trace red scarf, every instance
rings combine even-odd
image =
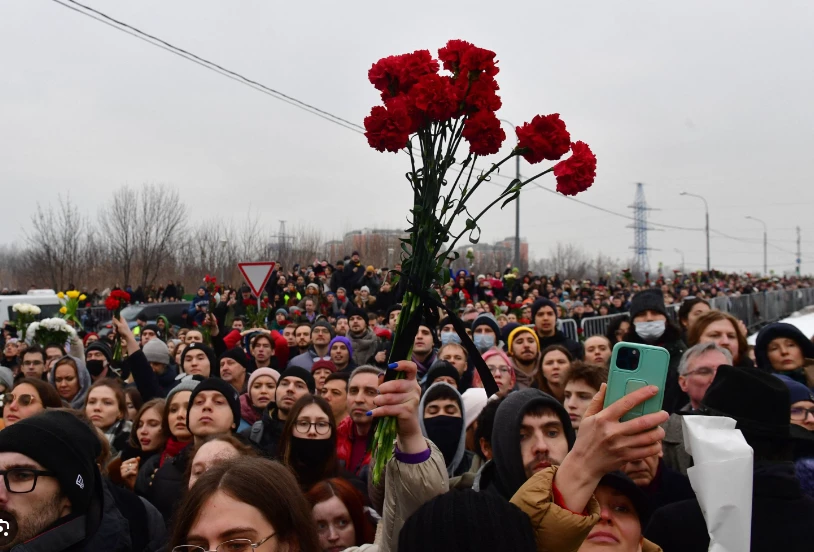
[[[184,448],[190,444],[189,442],[184,443],[179,441],[173,437],[170,437],[167,442],[163,452],[162,452],[159,463],[159,467],[163,466],[166,460],[173,458],[179,454]]]

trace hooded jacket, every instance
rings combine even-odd
[[[276,405],[272,401],[264,411],[260,420],[256,421],[252,426],[240,432],[240,435],[250,441],[259,448],[264,456],[273,459],[278,459],[278,447],[285,425],[285,421],[278,419]]]
[[[771,373],[786,375],[810,388],[814,387],[814,366],[807,363],[806,359],[814,359],[814,344],[796,327],[787,323],[773,323],[763,328],[758,335],[755,346],[755,355],[757,366],[760,370]],[[804,364],[796,369],[788,371],[780,371],[774,370],[768,357],[768,346],[773,340],[779,338],[787,338],[792,340],[800,347]]]
[[[69,401],[71,408],[84,411],[84,404],[90,387],[92,383],[91,377],[87,369],[85,368],[84,363],[81,363],[74,359],[77,366],[77,372],[79,384],[79,389],[75,397]],[[50,384],[55,386],[55,372],[56,366],[53,366],[48,375],[48,380]]]
[[[537,389],[527,389],[510,393],[497,410],[493,426],[492,441],[493,459],[484,465],[475,482],[474,489],[479,491],[494,492],[509,501],[527,479],[520,449],[520,429],[524,416],[531,409],[542,405],[554,411],[562,423],[569,450],[570,451],[575,441],[576,435],[571,425],[570,418],[564,407],[553,397]]]
[[[462,423],[465,418],[465,410],[462,397],[456,389],[444,382],[438,382],[431,385],[422,396],[419,406],[419,423],[421,431],[425,438],[432,440],[428,434],[425,424],[424,417],[425,406],[437,398],[437,391],[444,389],[452,392],[457,396],[457,400],[461,413],[461,417]],[[466,426],[463,422],[456,451],[454,456],[451,461],[446,461],[448,477],[454,477],[468,471],[471,465],[473,454],[466,450]]]

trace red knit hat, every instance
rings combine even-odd
[[[311,368],[312,375],[316,370],[321,369],[328,369],[333,373],[337,372],[337,367],[332,361],[328,360],[321,359],[314,362]]]

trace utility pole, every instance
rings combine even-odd
[[[762,220],[751,216],[746,216],[746,219],[753,220],[762,224],[764,229],[763,236],[763,251],[764,255],[763,264],[763,273],[764,277],[768,276],[767,259],[767,227],[766,223]]]
[[[708,204],[705,198],[699,195],[686,192],[681,192],[680,195],[694,197],[700,199],[704,202],[705,208],[705,222],[706,244],[706,269],[708,273],[711,271],[710,252],[710,234],[709,213]]]
[[[799,279],[801,275],[801,231],[800,226],[797,226],[796,229],[797,238],[796,243],[797,243],[796,266],[796,275]]]

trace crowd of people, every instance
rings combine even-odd
[[[710,541],[702,511],[686,473],[694,464],[684,445],[681,416],[731,416],[755,453],[751,549],[802,551],[813,547],[809,529],[814,513],[814,343],[793,326],[777,322],[764,327],[750,348],[742,321],[711,307],[708,297],[810,286],[807,280],[713,274],[585,282],[507,271],[474,276],[465,270],[454,272],[438,292],[449,309],[463,320],[468,335],[498,386],[491,397],[449,315],[421,322],[408,359],[391,363],[390,353],[400,310],[399,273],[363,265],[356,252],[342,262],[276,270],[266,288],[265,314],[252,312],[257,301],[247,289],[199,287],[179,325],[160,315],[154,320],[113,318],[108,334],[82,331],[68,343],[26,344],[11,324],[3,328],[0,376],[4,424],[0,434],[0,508],[16,518],[17,529],[0,550],[233,552],[306,551],[548,551],[707,551]],[[655,386],[646,386],[603,409],[613,347],[619,342],[662,346],[671,355],[662,410],[622,422],[624,415],[657,394]],[[378,483],[371,473],[371,449],[377,421],[386,415],[398,419],[395,451]],[[578,342],[558,331],[557,320],[625,312],[602,334]],[[141,294],[145,302],[183,299],[176,284]],[[116,339],[122,347],[123,361],[113,360]],[[405,373],[401,380],[384,377],[392,370]]]

